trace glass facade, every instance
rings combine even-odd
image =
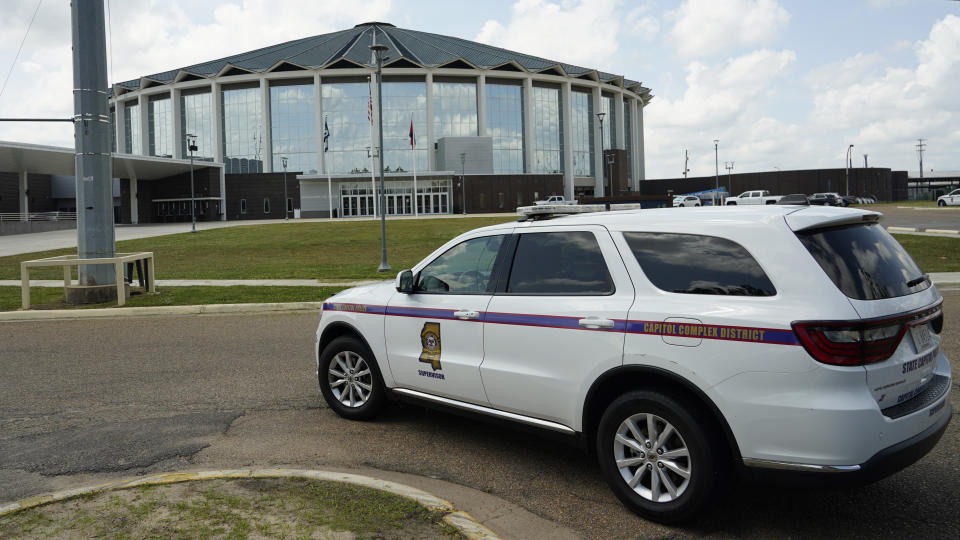
[[[589,92],[573,90],[571,94],[571,138],[573,161],[573,176],[588,177],[594,174],[593,123],[594,119],[592,97]]]
[[[115,153],[117,152],[117,146],[116,123],[116,111],[115,107],[110,107],[110,119],[111,147],[111,151]]]
[[[476,136],[478,132],[476,82],[455,82],[433,81],[434,140],[449,136]]]
[[[124,118],[125,140],[125,145],[124,152],[130,154],[138,154],[142,153],[139,104],[133,100],[125,105]]]
[[[275,84],[270,87],[271,126],[273,171],[278,172],[284,171],[280,156],[288,157],[287,170],[302,172],[308,174],[316,174],[320,168],[317,153],[317,138],[315,118],[315,95],[312,81],[300,82]]]
[[[179,136],[183,158],[188,159],[190,154],[187,147],[185,135],[190,134],[195,135],[197,149],[194,153],[194,159],[212,161],[215,153],[215,145],[213,125],[213,107],[212,94],[209,89],[200,89],[198,90],[184,90],[181,94],[181,124],[183,131]]]
[[[534,161],[531,172],[542,173],[563,173],[563,127],[560,113],[561,107],[561,95],[559,87],[549,87],[533,86],[533,104],[534,138],[533,145]]]
[[[615,143],[614,130],[618,120],[616,117],[616,110],[613,96],[602,95],[600,100],[601,106],[601,112],[605,113],[603,128],[603,148],[607,149],[620,148]]]
[[[263,173],[264,136],[260,85],[253,87],[225,87],[222,92],[223,143],[225,171],[227,174],[248,173]]]
[[[386,149],[384,163],[385,171],[413,171],[415,157],[417,171],[426,171],[428,167],[428,151],[431,146],[427,140],[426,93],[426,85],[424,81],[396,82],[384,81],[382,85],[384,99],[383,106],[383,144]],[[409,135],[411,120],[412,119],[416,144],[416,148],[411,150]]]
[[[624,146],[627,151],[626,155],[627,179],[631,181],[633,180],[632,162],[632,117],[632,102],[628,100],[624,100]],[[632,184],[631,185],[631,189],[633,189]]]
[[[496,84],[488,82],[486,86],[486,134],[492,138],[493,148],[493,168],[495,173],[524,173],[523,136],[523,93],[521,85]]]
[[[148,113],[149,155],[163,157],[173,157],[173,127],[171,98],[167,95],[162,97],[150,98],[148,102]]]
[[[328,82],[324,81],[322,85],[322,97],[323,109],[329,131],[328,150],[325,155],[330,173],[355,173],[370,172],[371,161],[368,155],[368,148],[372,146],[371,124],[368,118],[369,87],[367,82]]]

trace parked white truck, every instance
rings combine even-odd
[[[573,205],[579,202],[575,200],[565,200],[563,196],[559,195],[554,195],[543,200],[539,200],[534,202],[535,205]]]
[[[745,192],[737,196],[727,198],[725,204],[729,206],[736,205],[762,205],[775,204],[783,197],[776,195],[770,195],[770,192],[766,190],[754,190]]]

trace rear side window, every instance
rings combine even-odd
[[[530,233],[520,235],[508,283],[507,293],[522,294],[595,295],[605,295],[614,293],[614,286],[596,238],[591,232]]]
[[[624,237],[645,274],[655,286],[662,290],[676,293],[743,296],[772,296],[776,294],[775,288],[757,262],[741,245],[726,239],[711,236],[667,233],[625,232]]]
[[[872,300],[898,297],[922,291],[930,287],[930,281],[925,279],[920,268],[902,246],[884,229],[878,224],[858,225],[798,232],[797,237],[840,290],[849,298],[861,300]]]

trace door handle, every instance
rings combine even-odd
[[[609,319],[594,317],[588,317],[578,321],[579,326],[586,328],[596,329],[597,328],[614,328],[614,321]]]
[[[459,310],[454,312],[454,317],[463,320],[475,320],[479,319],[479,314],[477,311],[467,310]]]

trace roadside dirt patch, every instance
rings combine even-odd
[[[0,517],[0,538],[28,538],[45,537],[68,538],[216,538],[244,539],[277,538],[304,538],[342,540],[358,538],[460,538],[458,531],[441,521],[441,516],[426,509],[412,500],[377,490],[343,483],[290,478],[286,479],[245,479],[200,481],[143,487],[92,494]]]

